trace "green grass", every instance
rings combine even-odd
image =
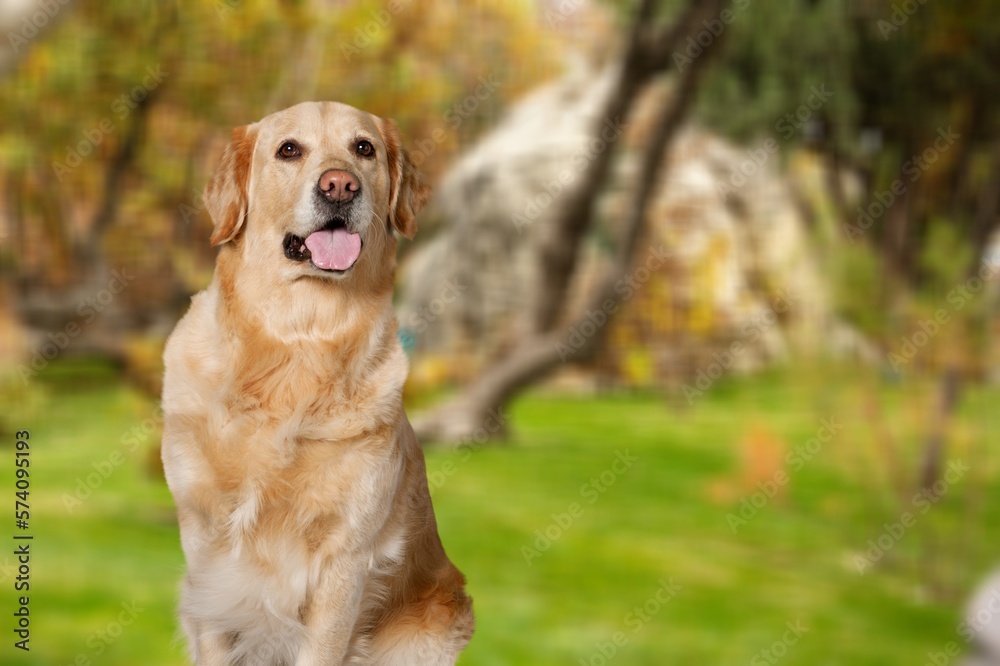
[[[998,393],[975,389],[965,395],[961,419],[950,428],[949,456],[978,462],[874,567],[859,575],[852,560],[909,506],[886,488],[886,465],[875,451],[871,425],[862,408],[869,397],[844,371],[811,376],[788,373],[719,382],[693,407],[678,411],[657,395],[558,397],[532,394],[513,405],[510,442],[470,451],[431,448],[427,455],[440,531],[450,556],[467,575],[477,611],[477,631],[462,665],[600,664],[619,633],[611,664],[768,664],[768,656],[753,658],[783,637],[787,622],[799,622],[809,630],[779,661],[783,664],[917,665],[955,640],[961,597],[990,566],[989,545],[1000,543],[1000,509],[990,492],[1000,474],[997,461],[984,454],[997,440],[989,418]],[[46,370],[44,416],[24,417],[32,442],[32,652],[11,649],[13,560],[8,548],[0,555],[5,644],[0,649],[3,664],[149,666],[184,663],[183,646],[176,640],[175,599],[183,564],[169,493],[149,459],[159,437],[156,407],[119,384],[101,367],[64,365]],[[762,423],[775,439],[792,448],[815,435],[821,416],[834,416],[846,425],[802,470],[790,472],[791,483],[734,534],[726,518],[754,488],[741,485],[746,468],[738,441]],[[933,405],[930,387],[877,387],[886,428],[912,470]],[[68,506],[66,497],[117,450],[124,460],[77,505]],[[114,638],[123,603],[135,603],[142,611]],[[613,466],[619,451],[637,459],[626,469]],[[6,496],[13,496],[12,475],[4,473]],[[555,540],[535,542],[548,527]],[[131,452],[129,433],[139,436],[138,446]],[[596,478],[601,490],[584,487]],[[7,441],[2,456],[13,456]],[[536,549],[528,563],[525,548]]]

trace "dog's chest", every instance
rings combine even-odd
[[[358,514],[366,511],[366,495],[386,484],[397,463],[391,443],[394,435],[393,419],[387,419],[371,404],[379,398],[369,387],[351,385],[328,378],[287,371],[271,375],[266,382],[251,377],[235,383],[209,438],[209,450],[205,452],[218,507],[225,507],[221,527],[234,538],[265,538],[269,533],[297,534],[313,548],[341,525],[359,520]]]
[[[290,537],[311,548],[324,541],[341,526],[362,522],[377,491],[390,492],[396,461],[392,446],[402,415],[401,393],[407,361],[393,338],[373,345],[289,344],[222,345],[223,353],[209,356],[202,350],[220,346],[217,340],[191,336],[190,327],[184,327],[171,347],[168,395],[169,409],[164,445],[165,465],[171,488],[181,508],[190,507],[204,538],[265,546],[269,542],[281,543]]]

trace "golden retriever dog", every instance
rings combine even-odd
[[[332,101],[297,105],[235,130],[204,195],[214,226],[211,243],[221,245],[211,286],[196,295],[165,348],[163,464],[178,511],[181,541],[187,564],[179,613],[195,664],[206,666],[309,666],[355,664],[422,666],[453,664],[473,633],[474,619],[463,576],[448,559],[440,541],[430,499],[423,455],[403,408],[401,395],[407,367],[391,305],[397,233],[410,239],[416,231],[415,216],[429,195],[392,122]]]

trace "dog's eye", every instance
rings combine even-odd
[[[359,156],[368,158],[374,156],[375,150],[371,142],[367,140],[362,139],[357,141],[355,148],[356,151]]]
[[[278,150],[277,157],[284,159],[292,159],[301,156],[301,149],[296,143],[289,141],[282,143]]]

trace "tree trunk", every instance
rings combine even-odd
[[[934,492],[934,484],[941,479],[946,443],[948,425],[956,409],[960,392],[960,373],[955,364],[949,364],[942,376],[938,404],[925,445],[925,450],[920,471],[919,488],[926,492]]]
[[[994,144],[990,171],[985,182],[980,187],[972,223],[972,242],[973,256],[966,276],[971,277],[977,273],[989,242],[990,236],[996,228],[997,219],[1000,214],[1000,140]]]
[[[584,236],[592,221],[600,187],[605,184],[611,158],[611,147],[591,163],[578,185],[565,202],[541,251],[542,279],[534,313],[534,331],[456,397],[414,423],[418,435],[425,439],[453,442],[502,435],[508,420],[502,409],[515,394],[547,374],[561,362],[591,359],[600,347],[608,327],[607,320],[577,349],[566,343],[571,327],[556,329]],[[612,317],[602,305],[615,296],[614,285],[629,269],[643,229],[647,205],[657,184],[661,182],[665,152],[695,97],[696,89],[712,46],[681,73],[675,90],[641,158],[640,180],[632,196],[623,231],[612,264],[587,301],[587,307],[571,319],[576,326],[588,321],[586,313],[596,309]],[[641,88],[657,72],[667,68],[673,48],[706,17],[722,10],[722,2],[701,3],[693,0],[673,29],[648,30],[652,4],[645,1],[639,12],[619,81],[605,108],[613,119],[628,113]],[[618,96],[627,95],[626,104]]]
[[[579,243],[592,225],[597,201],[607,182],[614,152],[614,142],[608,142],[607,147],[592,159],[573,188],[565,194],[563,204],[542,241],[540,252],[540,288],[534,304],[532,324],[534,332],[539,333],[550,329],[558,319],[577,263]],[[672,28],[650,29],[655,1],[643,0],[633,24],[630,38],[617,81],[594,128],[594,136],[599,137],[606,121],[618,124],[628,115],[636,99],[651,79],[672,64],[670,57],[683,39],[705,20],[721,11],[722,2],[690,2]],[[692,69],[699,70],[701,63],[696,59]]]
[[[893,203],[886,207],[884,214],[884,224],[882,240],[882,250],[883,264],[893,276],[901,280],[903,284],[912,284],[913,268],[909,248],[911,244],[910,234],[913,214],[912,203],[917,197],[917,190],[921,189],[922,180],[909,184]],[[899,180],[905,182],[904,173],[900,168],[893,182]],[[912,154],[909,150],[903,154]]]
[[[80,303],[101,289],[109,278],[110,272],[102,245],[104,234],[117,218],[124,189],[123,182],[127,174],[135,171],[134,164],[143,140],[150,110],[157,93],[155,89],[137,105],[130,125],[106,168],[100,201],[87,234],[72,245],[68,262],[77,278],[70,289],[53,289],[40,285],[28,275],[19,276],[15,309],[19,318],[28,328],[44,331],[56,330],[78,318]],[[114,356],[115,349],[103,350]]]

